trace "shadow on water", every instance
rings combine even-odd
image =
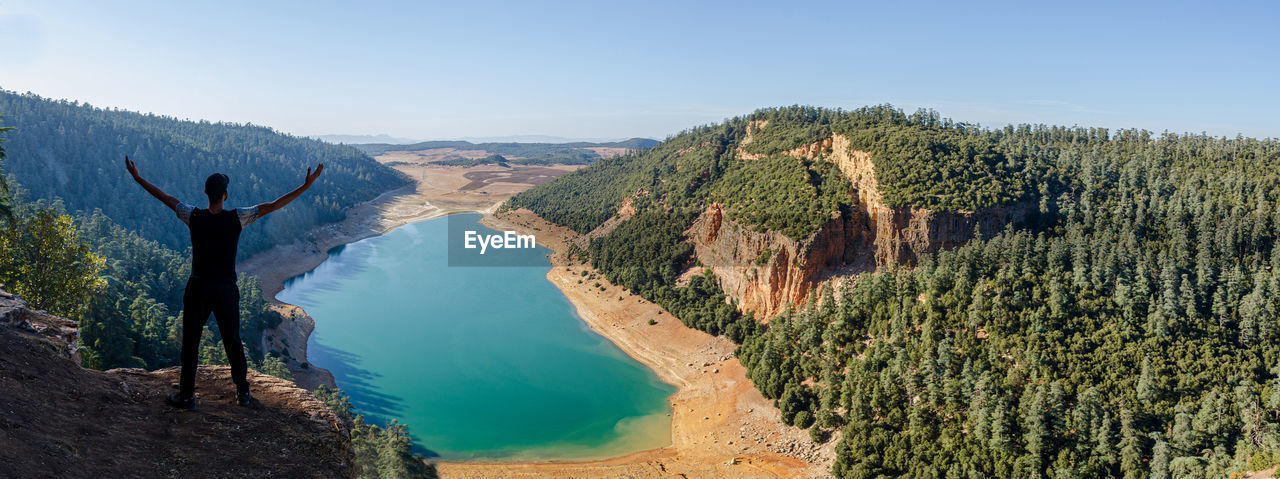
[[[380,392],[373,382],[382,375],[360,367],[362,359],[359,355],[327,346],[317,335],[310,338],[308,349],[309,361],[328,370],[333,374],[336,383],[349,398],[357,413],[363,415],[367,424],[382,426],[399,417],[404,410],[404,399]],[[314,304],[313,295],[318,296],[341,289],[340,278],[355,275],[367,269],[367,259],[372,255],[380,236],[365,240],[364,248],[350,248],[346,245],[340,245],[328,250],[329,258],[315,269],[288,279],[284,283],[284,290],[295,295],[287,300],[304,308]],[[419,438],[413,437],[412,453],[427,458],[441,457],[438,453],[422,446]],[[320,270],[330,268],[342,271],[342,275],[323,275]],[[308,281],[308,288],[301,290],[291,288],[295,282]]]
[[[398,397],[379,392],[371,382],[382,375],[358,366],[360,359],[358,355],[332,348],[313,340],[308,349],[308,355],[313,358],[312,363],[329,370],[333,375],[338,386],[350,397],[352,402],[371,423],[381,425],[403,411],[403,399]]]
[[[411,445],[411,454],[419,456],[426,459],[432,459],[441,458],[440,454],[427,448],[422,446],[422,441],[417,437],[413,436],[411,429],[409,432],[413,441]]]
[[[404,402],[403,398],[379,392],[372,382],[382,375],[358,366],[361,359],[359,355],[326,346],[313,338],[308,349],[308,355],[316,360],[311,362],[329,370],[333,375],[336,383],[350,399],[352,404],[365,418],[366,423],[379,426],[384,426],[403,412]],[[421,445],[420,439],[412,436],[413,431],[409,430],[413,442],[412,453],[427,458],[437,458],[439,454]]]

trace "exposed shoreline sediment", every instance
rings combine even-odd
[[[608,459],[574,462],[438,463],[441,477],[670,477],[684,474],[690,477],[827,477],[834,454],[834,441],[818,446],[812,444],[802,430],[781,424],[778,411],[746,379],[745,370],[733,355],[733,343],[686,327],[659,306],[627,292],[601,278],[579,284],[582,272],[591,268],[570,261],[565,253],[577,234],[548,222],[525,210],[495,216],[495,207],[516,191],[490,196],[480,195],[468,203],[448,202],[447,193],[433,191],[425,174],[414,188],[401,188],[352,209],[347,220],[313,229],[306,241],[274,248],[239,264],[239,270],[260,276],[264,297],[298,318],[264,334],[264,344],[269,336],[276,351],[287,342],[295,359],[287,362],[304,387],[313,388],[319,384],[333,384],[332,375],[320,368],[299,366],[306,361],[305,342],[314,325],[300,308],[279,302],[275,297],[287,279],[312,270],[326,259],[331,248],[388,232],[402,225],[454,213],[475,212],[486,214],[480,222],[492,228],[536,235],[538,243],[555,251],[547,278],[571,301],[580,319],[678,389],[669,399],[672,409],[672,445]],[[598,279],[604,290],[590,286]]]

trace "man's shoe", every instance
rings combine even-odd
[[[195,402],[194,397],[183,398],[177,393],[172,393],[167,396],[166,400],[169,405],[177,408],[190,410],[195,408]]]
[[[237,394],[237,403],[241,406],[250,406],[254,399],[249,392],[241,392]]]

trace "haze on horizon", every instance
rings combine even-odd
[[[904,109],[933,108],[948,118],[995,127],[1010,123],[1041,123],[1280,138],[1280,98],[1273,85],[1280,72],[1280,35],[1274,25],[1280,6],[1262,2],[1228,6],[1086,3],[1059,5],[939,3],[928,7],[835,3],[648,2],[644,8],[583,2],[548,5],[511,2],[339,4],[220,2],[216,5],[181,5],[149,1],[116,4],[46,1],[0,3],[0,37],[6,58],[0,88],[182,118],[256,123],[299,135],[384,135],[413,139],[545,135],[572,138],[666,137],[690,126],[714,122],[764,107],[797,104],[850,108],[887,102]]]

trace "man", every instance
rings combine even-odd
[[[290,203],[310,187],[323,170],[325,164],[321,163],[313,171],[308,168],[303,185],[273,201],[246,208],[224,209],[223,205],[228,196],[229,177],[218,172],[206,178],[205,189],[209,204],[208,209],[198,209],[167,194],[140,176],[135,164],[126,156],[126,166],[133,179],[149,193],[174,211],[179,219],[189,226],[192,246],[192,268],[183,299],[183,334],[181,356],[181,376],[179,392],[168,396],[168,404],[185,409],[194,409],[194,384],[201,334],[210,314],[216,318],[237,391],[237,403],[242,406],[249,406],[253,400],[246,377],[247,365],[239,333],[239,295],[234,268],[239,236],[242,228]]]

